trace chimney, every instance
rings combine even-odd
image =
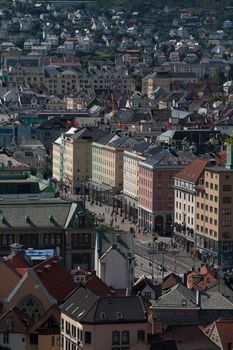
[[[196,290],[196,306],[200,307],[200,291],[198,290]]]

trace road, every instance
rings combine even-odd
[[[159,271],[164,264],[165,269],[169,272],[174,272],[179,274],[183,274],[189,270],[191,270],[194,265],[199,266],[201,262],[193,261],[192,257],[187,253],[183,251],[179,250],[175,250],[170,247],[164,252],[160,252],[149,247],[147,243],[143,243],[135,238],[135,252],[136,258],[140,257],[144,259],[139,261],[140,265],[142,262],[144,270],[147,269],[147,273],[151,275],[152,268],[151,265],[148,267],[149,262],[154,262],[154,269],[156,272],[156,267],[160,267]],[[144,265],[143,260],[145,264],[145,259],[148,263]]]

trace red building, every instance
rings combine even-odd
[[[154,155],[146,160],[139,163],[139,197],[138,201],[139,213],[139,227],[147,233],[154,234],[162,234],[169,231],[173,222],[174,200],[174,175],[193,161],[196,157],[191,151],[177,151],[171,148],[169,149],[165,149],[161,152]]]

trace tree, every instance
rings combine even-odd
[[[226,81],[225,75],[224,75],[223,71],[221,71],[219,70],[213,77],[213,79],[221,85]]]
[[[233,80],[233,65],[231,65],[229,70],[228,77],[229,80]]]

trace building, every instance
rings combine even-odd
[[[62,306],[61,323],[61,345],[64,350],[73,349],[78,350],[81,346],[84,350],[88,349],[92,350],[99,349],[105,350],[114,349],[129,349],[138,343],[146,339],[147,319],[141,297],[137,296],[120,297],[116,296],[99,298],[84,287],[80,287],[70,296]]]
[[[203,258],[212,266],[225,270],[233,267],[233,238],[232,234],[233,216],[232,208],[233,194],[233,189],[232,185],[233,179],[233,153],[232,146],[228,144],[227,155],[227,160],[226,167],[222,167],[218,166],[214,167],[206,167],[204,174],[203,183],[197,186],[196,203],[196,246]]]
[[[164,72],[160,71],[162,72],[155,72],[146,76],[146,77],[142,79],[142,94],[145,95],[150,96],[156,88],[160,87],[164,89],[165,91],[170,92],[170,87],[173,82],[178,81],[184,83],[196,83],[198,80],[196,74],[188,72],[178,73],[180,72]]]
[[[151,307],[153,323],[152,324],[152,334],[155,334],[156,330],[166,329],[167,326],[174,325],[205,325],[214,321],[220,317],[231,317],[233,310],[233,304],[225,297],[218,292],[204,291],[197,291],[189,289],[179,283],[173,287],[155,301]]]
[[[123,187],[123,164],[124,150],[131,150],[135,148],[140,142],[136,139],[129,135],[123,136],[119,133],[114,134],[110,134],[105,137],[99,141],[92,144],[92,157],[93,161],[92,168],[92,178],[91,184],[92,198],[101,201],[108,202],[112,204],[113,199],[113,195],[118,194],[122,191]]]
[[[134,147],[133,151],[126,150],[124,151],[123,160],[123,192],[122,190],[123,198],[123,204],[122,202],[125,218],[126,216],[129,220],[132,216],[134,222],[136,221],[138,214],[138,192],[139,186],[138,188],[139,176],[139,162],[146,159],[145,154],[151,146],[154,148],[151,144],[146,142],[142,142]]]
[[[169,233],[171,230],[171,225],[173,224],[174,206],[174,176],[189,163],[197,157],[191,151],[177,151],[171,148],[168,149],[165,149],[159,152],[145,160],[139,162],[139,195],[138,206],[139,210],[138,214],[139,220],[139,227],[147,233],[155,235],[156,234],[160,234]]]
[[[132,234],[119,231],[113,231],[107,232],[99,230],[96,234],[95,259],[95,268],[97,276],[100,278],[110,287],[110,286],[116,290],[122,290],[126,293],[128,290],[129,294],[134,283],[135,262],[134,249],[134,244]]]
[[[195,233],[196,211],[196,185],[198,185],[201,180],[200,180],[203,176],[205,167],[208,163],[208,159],[196,159],[189,165],[175,175],[174,187],[175,189],[174,201],[175,199],[174,208],[174,236],[178,242],[182,244],[186,249],[188,251],[195,246]]]
[[[103,131],[96,127],[83,127],[78,129],[72,128],[56,140],[53,144],[53,179],[65,186],[67,190],[73,193],[80,191],[81,183],[87,182],[92,176],[92,142],[101,139],[105,134]]]
[[[75,202],[67,201],[57,198],[40,198],[35,193],[27,198],[20,199],[7,199],[1,201],[0,225],[0,234],[1,256],[7,255],[9,251],[9,246],[13,243],[19,243],[26,248],[47,249],[55,249],[58,255],[62,258],[64,266],[69,270],[77,266],[90,270],[94,267],[95,230],[91,219],[86,213],[82,202]]]

